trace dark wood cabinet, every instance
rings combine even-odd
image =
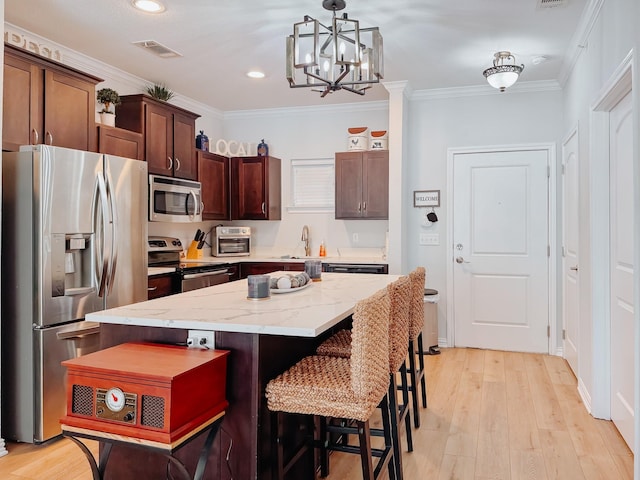
[[[204,220],[228,220],[230,216],[229,204],[230,158],[203,151],[197,151],[198,179],[201,183],[201,198],[204,205],[202,216]]]
[[[144,159],[148,164],[148,173],[153,174],[196,180],[198,175],[195,144],[195,121],[199,115],[176,106],[152,98],[143,94],[121,96],[122,103],[116,108],[116,126],[125,129],[141,133],[144,140]]]
[[[5,44],[3,98],[3,150],[17,151],[21,145],[44,144],[96,152],[95,97],[95,86],[101,79],[12,46]]]
[[[246,262],[241,264],[241,278],[245,278],[249,275],[257,275],[266,274],[277,271],[304,271],[304,262]]]
[[[389,182],[388,173],[388,151],[360,151],[356,152],[341,152],[335,154],[335,219],[388,219],[388,211]]]
[[[178,285],[179,281],[177,275],[169,273],[170,274],[165,274],[150,276],[148,278],[148,300],[179,293],[179,287]]]
[[[114,127],[110,127],[105,125],[98,125],[98,152],[113,155],[140,160],[144,159],[144,145],[141,133]]]
[[[231,159],[231,219],[252,220],[281,220],[281,159],[270,156],[258,156],[256,157],[235,157]]]

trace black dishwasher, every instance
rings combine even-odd
[[[327,263],[323,265],[323,271],[327,272],[348,273],[356,273],[379,274],[388,274],[388,264],[354,264],[332,263]]]

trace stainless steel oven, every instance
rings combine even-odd
[[[202,212],[203,206],[201,198],[201,186],[200,182],[156,175],[149,175],[149,221],[155,221],[185,223],[202,221]]]
[[[216,226],[212,231],[211,238],[214,239],[212,250],[212,255],[217,257],[234,256],[249,256],[251,252],[251,227]]]
[[[159,266],[174,267],[180,278],[180,291],[185,292],[228,282],[239,278],[237,265],[232,265],[225,263],[186,262],[181,260],[182,244],[179,239],[170,237],[155,237],[149,237],[148,266]]]

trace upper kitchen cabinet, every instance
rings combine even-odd
[[[10,45],[5,45],[4,52],[3,117],[3,150],[17,151],[21,145],[44,144],[88,151],[96,151],[95,96],[95,86],[101,79],[40,56]]]
[[[231,159],[231,219],[248,220],[281,220],[281,159],[270,156],[257,156],[255,157],[235,157]]]
[[[116,107],[116,126],[141,133],[144,140],[144,158],[148,164],[148,173],[153,174],[196,180],[198,176],[195,143],[195,121],[200,115],[194,113],[143,94],[121,96],[122,103]]]
[[[198,173],[198,178],[201,183],[201,199],[204,205],[202,214],[203,220],[228,220],[230,217],[229,206],[229,175],[230,169],[229,165],[230,161],[228,157],[223,156],[203,151],[197,151]]]
[[[129,158],[140,160],[144,160],[144,145],[141,133],[128,130],[102,125],[98,125],[98,152],[108,154]]]
[[[335,153],[335,190],[336,194],[335,203],[335,219],[388,219],[388,196],[389,187],[388,170],[389,166],[388,151],[358,151]]]

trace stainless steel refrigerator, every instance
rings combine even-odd
[[[2,154],[2,312],[1,323],[2,438],[38,444],[61,434],[59,422],[66,410],[65,371],[59,362],[97,350],[99,346],[99,324],[84,320],[86,313],[147,300],[147,166],[145,162],[95,153],[40,145],[22,148],[20,152]]]

